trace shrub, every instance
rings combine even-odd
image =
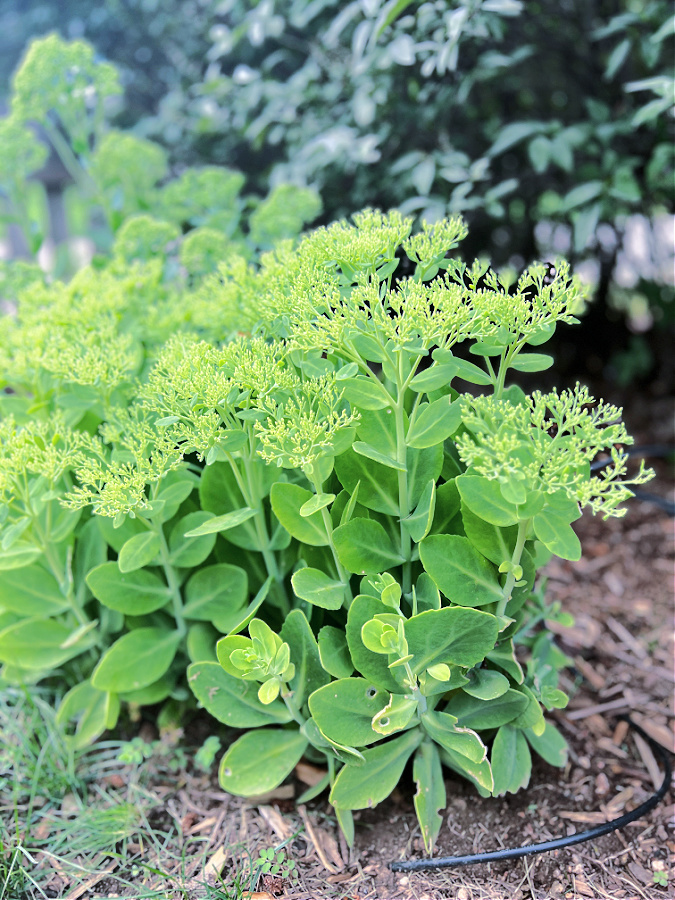
[[[610,517],[649,472],[625,479],[627,435],[617,408],[592,399],[585,388],[527,396],[507,380],[508,370],[537,372],[553,364],[539,349],[560,323],[574,323],[581,290],[565,263],[531,266],[515,282],[477,262],[471,268],[448,256],[467,232],[461,219],[445,220],[412,235],[410,218],[368,210],[263,255],[259,266],[234,261],[200,283],[201,337],[175,318],[166,335],[164,317],[143,317],[138,308],[157,296],[177,315],[156,268],[149,281],[135,262],[127,275],[128,293],[107,287],[126,270],[116,258],[100,272],[83,271],[63,292],[53,314],[41,302],[47,288],[33,285],[20,298],[36,318],[17,323],[5,379],[13,392],[4,399],[0,462],[5,514],[0,557],[1,651],[5,678],[70,677],[72,686],[58,711],[62,722],[77,722],[76,743],[86,743],[115,723],[121,702],[148,704],[186,699],[184,671],[194,696],[218,721],[247,731],[226,752],[220,763],[220,784],[234,794],[255,795],[279,785],[303,755],[328,766],[326,777],[308,796],[330,787],[330,798],[347,839],[354,838],[351,811],[380,803],[393,790],[410,758],[418,787],[415,803],[427,849],[434,844],[445,799],[442,765],[468,778],[482,794],[514,792],[529,781],[532,749],[553,765],[565,764],[565,741],[543,712],[566,704],[557,673],[566,662],[542,622],[560,613],[546,604],[536,573],[552,553],[574,561],[582,551],[571,525],[584,506]],[[395,279],[401,252],[413,264],[411,277]],[[599,452],[613,460],[597,477],[589,466]],[[466,383],[486,389],[483,396],[458,391]],[[83,314],[103,303],[93,320]]]

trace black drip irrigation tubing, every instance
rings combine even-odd
[[[664,774],[663,780],[658,790],[644,802],[630,812],[610,821],[583,832],[578,832],[568,836],[525,846],[465,856],[431,858],[409,861],[397,861],[389,864],[390,870],[398,872],[405,872],[454,867],[458,867],[516,858],[560,849],[592,840],[617,830],[640,818],[657,806],[666,794],[672,777],[672,767],[668,752],[662,745],[655,741],[627,716],[623,715],[618,717],[627,722],[631,728],[647,742],[662,765]]]

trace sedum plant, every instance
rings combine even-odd
[[[84,236],[94,240],[95,250],[127,262],[162,257],[169,249],[170,267],[163,280],[168,280],[180,262],[194,283],[213,270],[221,260],[237,255],[249,260],[281,240],[294,238],[320,211],[321,203],[316,191],[279,184],[264,198],[242,195],[246,177],[241,172],[222,166],[194,167],[171,173],[167,152],[160,144],[112,127],[111,118],[118,110],[121,90],[115,66],[97,59],[93,47],[84,40],[65,41],[54,33],[31,41],[12,80],[8,115],[0,121],[0,136],[3,152],[0,162],[0,222],[19,227],[29,253],[35,258],[49,235],[44,188],[29,179],[44,166],[49,154],[32,129],[38,125],[73,183],[65,192],[65,211],[70,239]],[[72,275],[77,264],[63,255],[56,265],[56,275]]]
[[[467,231],[461,219],[444,220],[413,234],[409,218],[367,210],[262,255],[259,265],[228,258],[189,295],[202,310],[166,329],[149,304],[169,290],[161,277],[144,283],[132,255],[115,256],[101,273],[85,270],[51,302],[22,269],[16,276],[21,298],[5,370],[0,466],[5,515],[0,541],[0,652],[5,678],[59,677],[71,682],[58,716],[77,728],[74,740],[83,745],[115,723],[121,704],[183,703],[191,693],[218,721],[245,732],[227,749],[219,765],[222,788],[247,797],[270,790],[286,778],[303,755],[326,768],[326,776],[304,799],[326,790],[348,841],[354,838],[352,811],[376,805],[390,795],[410,760],[417,787],[415,805],[427,850],[434,846],[446,801],[444,767],[470,780],[482,794],[498,796],[528,786],[532,751],[559,767],[566,759],[566,742],[544,711],[566,706],[557,675],[566,662],[544,622],[565,614],[546,602],[538,572],[552,554],[575,561],[582,551],[572,526],[584,507],[611,517],[650,472],[627,478],[624,447],[631,443],[616,407],[594,400],[585,388],[527,395],[509,379],[510,373],[543,371],[554,361],[539,350],[560,323],[573,324],[582,289],[565,264],[531,266],[518,279],[450,256]],[[104,289],[126,271],[132,288]],[[589,464],[602,453],[611,463],[594,475]],[[149,225],[133,239],[142,243],[155,233]],[[413,275],[397,276],[404,255]],[[98,310],[88,331],[83,311]]]

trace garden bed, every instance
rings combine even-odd
[[[391,874],[388,862],[424,856],[412,802],[412,781],[375,809],[356,813],[356,842],[351,854],[339,836],[330,809],[323,797],[299,808],[294,801],[314,774],[307,768],[267,797],[252,801],[233,797],[218,789],[216,772],[202,774],[193,766],[190,748],[207,738],[212,722],[197,717],[180,733],[168,731],[160,736],[149,719],[138,724],[137,734],[154,745],[154,753],[140,764],[125,766],[114,760],[120,748],[102,746],[90,754],[89,815],[115,804],[129,803],[133,809],[114,848],[96,850],[97,828],[105,834],[105,820],[83,816],[74,792],[57,805],[44,780],[37,778],[35,813],[22,845],[35,863],[22,854],[16,858],[36,884],[26,883],[27,897],[239,898],[250,886],[250,861],[285,842],[281,877],[261,877],[255,886],[259,897],[318,898],[501,898],[668,897],[672,888],[673,794],[656,810],[622,831],[556,853],[468,868],[415,874]],[[673,749],[672,521],[654,506],[634,501],[626,518],[605,521],[584,517],[578,524],[585,555],[579,564],[555,560],[548,565],[549,594],[575,615],[575,626],[559,630],[560,645],[576,662],[563,687],[573,695],[569,708],[555,716],[571,747],[569,766],[561,772],[540,763],[535,766],[528,790],[512,797],[480,799],[469,784],[453,777],[446,780],[449,798],[436,855],[482,852],[547,839],[590,828],[637,806],[652,792],[661,779],[653,753],[645,743],[628,734],[616,715],[627,711],[657,740]],[[661,463],[653,490],[668,495],[669,468]],[[8,790],[2,797],[2,815],[11,830],[12,795]],[[18,805],[18,821],[23,830],[26,805]]]

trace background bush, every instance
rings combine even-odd
[[[460,212],[468,217],[472,231],[466,254],[487,253],[498,265],[563,254],[575,264],[593,259],[588,275],[595,283],[595,313],[587,331],[593,353],[603,359],[629,339],[621,330],[625,315],[641,328],[673,322],[672,264],[653,227],[658,214],[673,209],[673,82],[668,68],[673,52],[673,26],[666,0],[598,2],[545,0],[526,4],[513,0],[439,0],[423,3],[400,0],[355,0],[351,3],[267,0],[254,4],[236,0],[155,3],[150,0],[114,0],[94,9],[78,0],[69,0],[65,13],[54,4],[30,3],[0,16],[5,80],[28,35],[54,28],[88,37],[103,55],[120,65],[127,99],[122,119],[169,146],[174,163],[215,162],[243,170],[251,189],[266,192],[269,179],[316,185],[322,194],[325,222],[368,205],[400,209],[433,219]],[[637,222],[647,236],[640,272],[617,271],[628,230]],[[605,323],[608,315],[622,326],[618,331]]]

